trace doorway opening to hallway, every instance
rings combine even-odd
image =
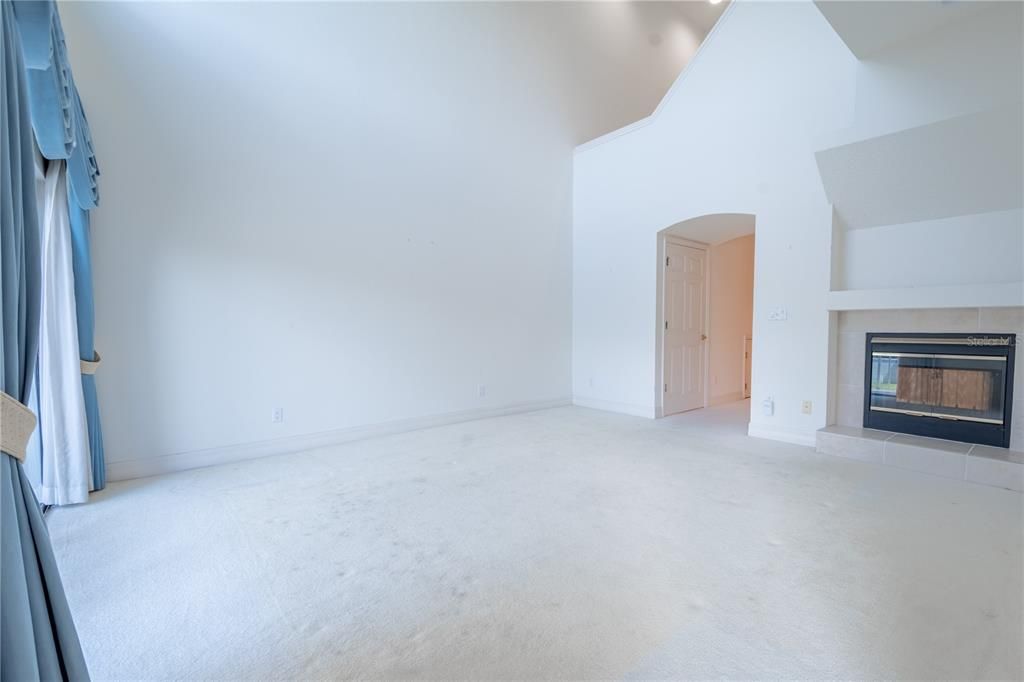
[[[658,233],[658,341],[656,386],[659,417],[742,400],[750,396],[755,345],[753,335],[754,261],[754,215],[723,213],[702,216],[677,223]]]

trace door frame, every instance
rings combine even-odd
[[[660,418],[664,416],[665,355],[664,328],[666,318],[665,301],[665,262],[668,243],[688,247],[703,251],[705,260],[703,333],[707,336],[703,350],[703,375],[700,380],[703,387],[703,399],[701,408],[707,408],[709,404],[709,369],[711,337],[708,333],[710,326],[710,297],[712,257],[710,244],[663,233],[658,235],[656,271],[656,342],[655,365],[655,417]]]
[[[741,391],[742,399],[747,399],[751,397],[752,381],[751,379],[752,371],[748,374],[747,369],[748,352],[747,349],[748,341],[750,346],[749,357],[751,368],[752,369],[752,344],[753,340],[751,335],[744,335],[743,339],[742,376],[742,382]]]

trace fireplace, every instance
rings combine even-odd
[[[961,334],[869,333],[866,338],[864,427],[1009,448],[1015,345],[1015,334]]]

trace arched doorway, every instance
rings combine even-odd
[[[656,392],[657,416],[663,416],[743,400],[750,395],[753,353],[754,216],[749,214],[721,213],[700,216],[673,224],[658,233]]]

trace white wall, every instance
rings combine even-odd
[[[968,114],[1018,107],[1024,91],[1024,6],[1020,3],[991,2],[975,14],[893,46],[858,64],[854,125],[843,134],[848,137],[884,134]],[[1024,281],[1024,188],[1019,186],[997,206],[990,206],[991,211],[845,231],[839,253],[842,271],[837,283],[841,289],[872,289],[1014,282]],[[980,172],[954,196],[935,196],[930,202],[941,215],[941,207],[962,205],[988,198],[988,187],[1004,177],[1019,176],[1022,163],[1018,120],[1015,138],[999,137],[1008,131],[998,127],[988,132],[995,139],[979,141],[1014,152],[1013,170],[993,178],[997,161],[993,159],[991,174]]]
[[[1019,210],[1010,210],[913,223],[849,230],[843,236],[841,289],[880,289],[884,288],[1008,282],[1024,282],[1024,214]]]
[[[966,18],[947,23],[935,30],[895,44],[859,64],[855,123],[850,127],[860,135],[885,133],[989,109],[1021,99],[1024,89],[1021,73],[1024,50],[1022,46],[1022,3],[998,2],[976,3],[987,5],[983,10]]]
[[[736,212],[754,214],[757,222],[752,400],[755,405],[771,394],[777,404],[774,418],[752,413],[754,428],[807,443],[815,429],[824,424],[826,385],[822,369],[827,365],[828,315],[826,308],[832,216],[815,167],[812,139],[826,130],[851,124],[856,61],[813,5],[804,3],[734,3],[651,120],[629,132],[580,147],[575,158],[573,294],[574,310],[573,382],[576,399],[636,413],[653,412],[656,399],[656,232],[681,220],[711,213]],[[787,322],[768,322],[766,313],[777,306],[788,310]],[[818,410],[809,416],[800,413],[801,400],[813,400]]]
[[[566,401],[570,396],[572,145],[650,112],[701,38],[671,7],[540,4],[182,3],[67,3],[61,7],[76,78],[88,110],[102,171],[102,203],[93,220],[98,348],[105,362],[98,380],[111,477],[143,474],[290,448],[297,436],[422,417]],[[275,439],[278,445],[254,449],[229,446]],[[284,423],[270,423],[274,407],[284,408]]]
[[[755,236],[747,235],[711,246],[710,254],[709,339],[709,403],[714,404],[741,399],[743,394],[744,337],[752,336],[753,310]]]
[[[888,132],[991,106],[1020,94],[1020,5],[996,2],[984,13],[914,40],[869,61],[859,63],[814,6],[808,3],[735,2],[651,118],[577,148],[574,180],[574,284],[573,390],[576,401],[638,414],[653,414],[656,401],[656,232],[693,216],[725,212],[752,213],[757,222],[751,434],[812,444],[814,430],[826,424],[831,323],[827,302],[833,261],[860,284],[868,265],[832,251],[833,217],[812,154],[837,137]],[[1011,276],[1014,268],[1002,250],[1018,248],[1020,234],[1005,224],[991,228],[998,234],[994,243],[975,239],[963,266],[974,270],[960,280],[990,276],[991,259]],[[929,249],[942,250],[968,242],[966,233],[953,231],[945,239],[938,230],[926,243]],[[837,239],[852,238],[859,250],[880,233],[846,234],[840,226]],[[770,396],[775,402],[774,416],[763,415],[758,404]],[[769,321],[770,310],[785,309],[785,321]],[[812,400],[813,414],[801,414],[802,400]],[[922,282],[927,273],[916,272],[908,283]],[[999,34],[990,39],[985,27]]]

